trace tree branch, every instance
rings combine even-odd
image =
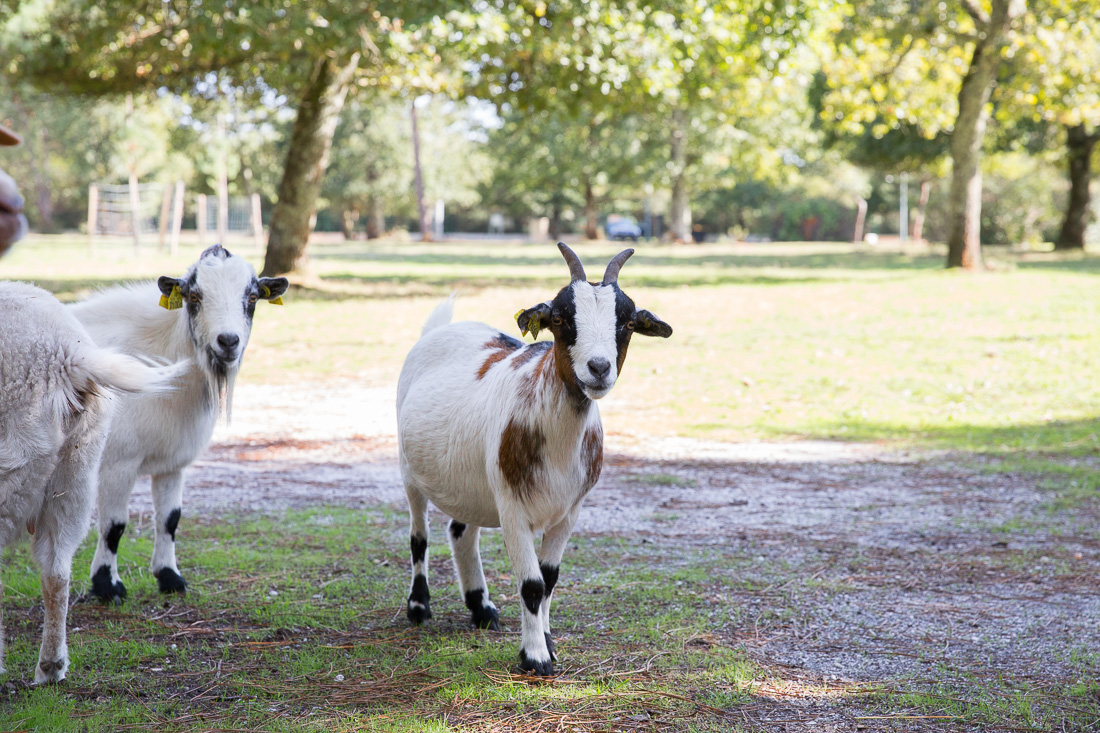
[[[990,20],[990,16],[978,5],[977,0],[963,0],[963,6],[967,12],[979,26],[984,26],[989,24]]]

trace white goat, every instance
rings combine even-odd
[[[40,568],[45,620],[35,683],[56,682],[65,678],[68,667],[66,623],[72,557],[88,530],[97,473],[114,405],[106,390],[137,392],[165,390],[189,365],[153,368],[127,356],[97,348],[82,325],[50,294],[26,283],[0,282],[0,550],[21,535],[24,528],[33,535],[33,554]],[[0,627],[0,673],[3,669],[3,635]]]
[[[105,448],[99,474],[98,513],[99,542],[91,568],[92,593],[102,600],[120,603],[127,593],[117,571],[117,549],[127,524],[129,498],[138,475],[151,475],[155,522],[155,538],[151,569],[161,592],[186,592],[186,586],[175,561],[175,535],[181,514],[183,472],[208,445],[223,398],[229,415],[234,381],[249,339],[256,302],[261,299],[279,303],[289,284],[285,278],[258,278],[250,264],[217,245],[206,250],[182,278],[160,277],[157,284],[112,288],[72,307],[72,313],[85,325],[97,343],[128,353],[148,355],[173,361],[191,357],[192,365],[175,392],[163,395],[137,395],[122,399]]]
[[[523,602],[520,668],[541,675],[553,674],[554,647],[549,624],[550,597],[558,578],[560,561],[584,497],[601,473],[603,432],[596,401],[612,390],[623,365],[632,333],[669,338],[673,329],[646,310],[638,310],[617,284],[618,270],[634,250],[623,251],[610,262],[600,283],[588,283],[578,257],[561,242],[558,246],[569,266],[572,281],[554,299],[520,312],[516,319],[523,333],[551,330],[555,341],[525,345],[483,323],[451,323],[451,300],[438,307],[425,324],[422,335],[407,357],[399,379],[397,401],[400,468],[410,504],[413,579],[406,614],[416,624],[431,617],[427,579],[428,500],[452,518],[449,535],[459,582],[475,626],[497,629],[500,615],[488,595],[478,547],[480,527],[500,527]],[[534,534],[541,529],[544,533],[539,553],[534,550]]]

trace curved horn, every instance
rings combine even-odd
[[[602,282],[602,284],[612,284],[617,282],[619,272],[623,264],[634,254],[635,249],[629,248],[616,255],[607,266]]]
[[[559,241],[557,245],[559,250],[569,266],[571,281],[586,281],[586,275],[579,258],[574,251],[562,242]]]

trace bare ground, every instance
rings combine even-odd
[[[792,686],[767,692],[778,705],[745,719],[772,729],[857,730],[875,721],[854,700],[829,693],[871,683],[907,687],[994,676],[1048,689],[1082,680],[1080,656],[1100,650],[1100,525],[1095,506],[1055,512],[1033,477],[987,472],[960,457],[899,454],[871,445],[812,442],[729,444],[618,434],[609,426],[607,465],[598,487],[590,495],[576,531],[584,535],[640,537],[667,547],[670,566],[683,553],[714,547],[744,576],[739,589],[683,588],[707,597],[716,634],[745,647],[760,663],[782,670]],[[391,506],[403,512],[404,498],[396,463],[391,390],[341,385],[335,389],[239,389],[231,428],[220,428],[209,451],[189,471],[184,514],[268,511],[320,505]],[[905,727],[954,729],[951,721],[925,717],[894,720]],[[138,486],[132,510],[150,510],[148,488]]]

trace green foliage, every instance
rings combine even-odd
[[[332,156],[322,192],[328,205],[356,220],[358,215],[377,210],[391,217],[414,217],[416,211],[409,102],[392,96],[363,94],[349,102],[334,138]],[[430,207],[435,200],[443,200],[448,208],[470,206],[479,202],[478,187],[492,175],[495,164],[481,140],[483,136],[475,107],[436,97],[418,108],[421,155],[426,200]]]
[[[224,77],[234,86],[262,95],[274,91],[295,95],[320,57],[348,58],[358,51],[374,60],[360,72],[363,85],[387,84],[394,63],[410,48],[405,30],[447,9],[447,4],[428,0],[409,2],[377,2],[367,7],[342,0],[327,0],[305,4],[269,0],[244,4],[193,3],[186,0],[145,0],[105,6],[92,0],[24,1],[5,27],[0,43],[7,73],[16,73],[46,87],[99,95],[165,89],[180,93],[201,92],[211,84],[211,75]]]
[[[884,175],[907,171],[935,179],[947,174],[947,151],[976,26],[964,0],[935,4],[892,0],[846,3],[734,0],[650,4],[629,0],[600,4],[571,0],[531,3],[376,2],[365,8],[337,0],[305,4],[269,0],[243,5],[150,0],[105,8],[89,0],[26,0],[0,9],[0,71],[9,78],[0,97],[0,119],[39,121],[24,148],[5,152],[3,162],[24,183],[34,226],[48,227],[37,200],[52,202],[56,226],[75,227],[83,217],[85,188],[91,180],[124,180],[132,160],[142,180],[183,180],[192,192],[212,192],[225,147],[231,190],[276,199],[295,101],[319,58],[363,56],[331,154],[331,168],[322,195],[322,221],[365,214],[403,218],[413,213],[406,118],[412,95],[442,92],[423,113],[426,196],[482,222],[490,210],[575,221],[616,211],[639,214],[642,201],[663,208],[673,187],[693,194],[696,220],[712,233],[738,228],[779,238],[815,235],[847,240],[853,198],[866,197],[847,184],[846,161]],[[1100,23],[1085,0],[1035,1],[1006,43],[988,148],[1039,156],[1062,145],[1064,124],[1100,124]],[[1037,163],[1049,192],[1031,197],[1024,179],[992,172],[989,182],[1014,181],[987,200],[1031,201],[1029,213],[1011,222],[1012,205],[985,215],[988,242],[1049,238],[1049,209],[1061,203],[1061,186]],[[933,200],[924,231],[943,239],[947,209]],[[759,207],[740,200],[754,183],[772,192]],[[135,113],[127,127],[120,94],[134,93]],[[224,143],[216,132],[219,114],[228,121]],[[478,105],[493,105],[501,118],[492,120]]]

